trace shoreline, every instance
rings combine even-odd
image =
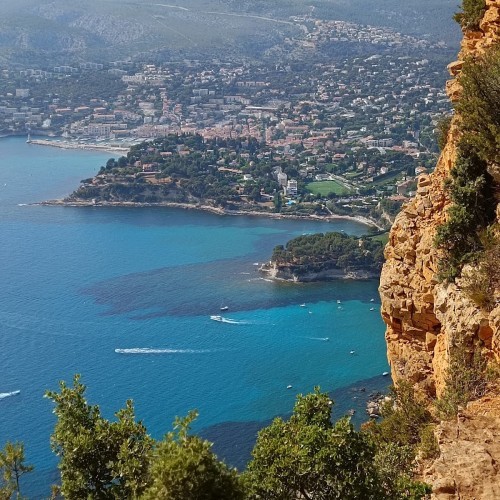
[[[59,142],[54,140],[42,139],[32,139],[27,143],[39,146],[57,147],[56,148],[71,150],[81,150],[96,151],[112,153],[128,153],[130,148],[126,147],[115,146],[103,144],[96,144],[94,143],[84,144],[76,142],[67,141]]]
[[[254,211],[236,210],[228,210],[208,205],[196,205],[187,203],[167,202],[153,203],[121,202],[98,202],[96,203],[84,201],[66,201],[62,199],[58,200],[50,200],[32,204],[34,205],[51,206],[93,207],[134,207],[138,208],[149,207],[177,208],[179,209],[203,211],[223,216],[238,216],[265,217],[273,219],[281,219],[304,220],[322,222],[327,222],[337,220],[344,220],[356,222],[370,227],[374,227],[381,231],[385,230],[372,220],[363,216],[331,215],[320,216],[318,215],[301,215]]]

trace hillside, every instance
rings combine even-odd
[[[50,66],[84,61],[105,62],[122,59],[173,59],[211,57],[261,58],[274,46],[281,46],[286,38],[303,35],[307,29],[307,23],[317,19],[338,19],[364,24],[387,26],[404,33],[423,36],[455,46],[458,40],[458,32],[450,18],[457,6],[454,0],[426,0],[422,2],[387,0],[372,1],[370,9],[366,9],[366,2],[359,0],[315,0],[306,3],[301,0],[267,2],[263,1],[194,0],[165,4],[146,1],[88,0],[83,4],[75,0],[43,0],[2,0],[0,7],[0,64]]]

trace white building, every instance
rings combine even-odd
[[[297,181],[298,180],[291,179],[289,180],[288,180],[286,188],[286,194],[290,196],[294,196],[297,195],[298,188]]]

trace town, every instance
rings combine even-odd
[[[446,76],[443,60],[446,51],[442,46],[384,29],[337,21],[308,20],[304,34],[288,41],[265,63],[216,59],[175,61],[145,64],[117,61],[111,64],[91,63],[54,67],[51,71],[39,69],[3,69],[0,91],[0,134],[49,135],[50,144],[66,147],[92,147],[124,153],[142,141],[177,136],[198,135],[218,151],[218,156],[209,158],[219,175],[229,176],[238,198],[247,208],[298,212],[362,215],[389,222],[400,206],[415,190],[417,176],[430,170],[437,159],[436,127],[451,111],[444,89]],[[135,173],[151,182],[161,176],[161,162],[141,160],[134,162]],[[173,159],[196,152],[180,145]],[[238,149],[227,148],[235,139],[241,139]],[[240,144],[252,144],[252,151],[245,150]],[[33,142],[48,144],[37,137]]]

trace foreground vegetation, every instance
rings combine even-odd
[[[298,396],[292,415],[288,419],[276,418],[270,426],[260,431],[246,471],[240,473],[219,460],[211,450],[211,443],[190,433],[190,427],[198,413],[190,412],[187,417],[175,419],[173,430],[158,442],[150,437],[141,421],[136,421],[132,401],[116,413],[114,422],[103,418],[99,406],[86,402],[86,388],[75,375],[72,388],[61,381],[59,392],[48,391],[46,395],[55,405],[56,423],[50,446],[59,458],[60,484],[53,486],[53,498],[90,499],[239,500],[287,500],[295,498],[312,499],[422,499],[429,491],[429,487],[412,479],[415,457],[422,443],[422,429],[430,420],[430,416],[416,399],[410,386],[404,386],[393,393],[394,401],[384,407],[386,418],[382,424],[372,423],[360,431],[356,431],[346,416],[333,424],[331,420],[332,400],[317,387],[312,394]],[[0,485],[0,499],[19,494],[19,477],[33,468],[25,463],[23,445],[8,443],[0,457],[0,469],[3,473],[3,481]]]

